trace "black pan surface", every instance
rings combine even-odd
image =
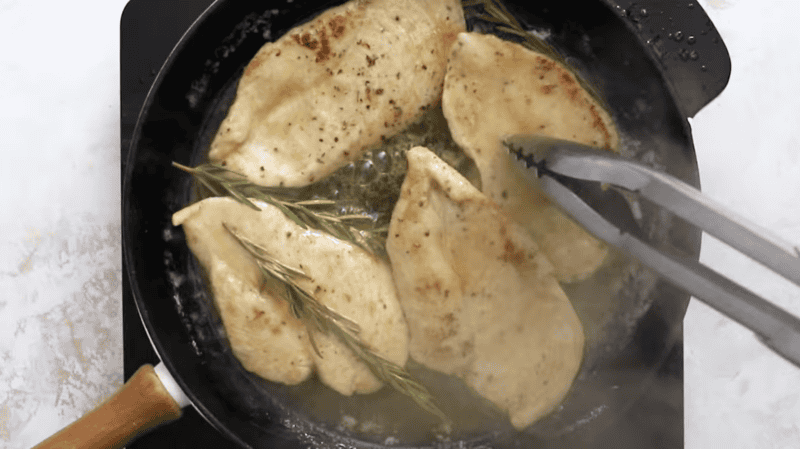
[[[201,162],[210,136],[230,102],[237,78],[258,48],[335,3],[327,2],[276,1],[258,3],[223,0],[215,2],[184,36],[159,74],[141,112],[123,172],[123,253],[137,307],[157,352],[201,413],[219,431],[243,447],[427,447],[551,447],[590,446],[600,433],[611,427],[649,384],[679,335],[688,297],[642,268],[631,272],[621,295],[621,311],[604,330],[605,339],[590,350],[573,389],[560,411],[525,431],[517,434],[499,424],[489,432],[455,435],[455,441],[405,439],[402,433],[377,436],[347,431],[317,418],[313,411],[298,405],[296,391],[266,382],[245,371],[233,357],[197,265],[186,246],[181,229],[171,227],[171,214],[190,203],[192,179],[171,167],[172,160],[189,166]],[[504,2],[525,26],[541,31],[603,95],[623,134],[623,152],[700,187],[688,118],[725,88],[730,68],[727,52],[700,7],[677,11],[672,3],[654,1],[622,6],[609,2]],[[654,246],[696,258],[699,253],[700,231],[643,203],[643,231]],[[694,46],[703,56],[693,59],[674,32],[690,33],[696,29]],[[347,412],[364,406],[360,399],[339,401],[330,406]]]

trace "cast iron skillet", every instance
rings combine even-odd
[[[288,0],[265,2],[218,0],[198,19],[176,47],[158,75],[141,112],[128,157],[123,166],[123,255],[137,307],[157,353],[201,414],[222,433],[243,447],[382,447],[387,438],[353,433],[313,418],[313,413],[291,404],[296,400],[291,389],[266,383],[243,369],[234,359],[195,262],[187,248],[181,230],[171,226],[171,214],[190,203],[191,178],[171,167],[173,161],[188,165],[200,163],[210,135],[229,104],[231,91],[244,66],[264,42],[278,38],[290,28],[338,2]],[[727,51],[703,10],[694,4],[652,0],[636,2],[543,0],[538,2],[510,1],[504,2],[526,26],[550,33],[548,38],[603,95],[623,133],[624,154],[659,167],[699,188],[699,181],[688,118],[718,95],[727,83],[731,66]],[[615,337],[590,353],[569,397],[557,413],[519,434],[501,426],[488,433],[463,435],[465,442],[406,441],[398,434],[392,447],[542,447],[585,446],[619,418],[649,382],[679,335],[688,295],[656,279],[648,270],[639,270],[626,285],[627,309],[607,332]],[[643,233],[655,246],[697,258],[701,233],[675,217],[665,216],[643,203]],[[360,405],[357,399],[334,406],[349,410]]]

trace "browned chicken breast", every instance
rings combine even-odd
[[[254,260],[223,226],[223,222],[264,248],[281,263],[305,272],[311,280],[298,280],[298,284],[323,304],[360,326],[360,338],[380,356],[404,367],[407,357],[408,330],[397,297],[389,265],[358,247],[317,231],[303,229],[274,207],[259,201],[253,201],[262,211],[256,211],[230,198],[208,198],[173,214],[173,224],[183,226],[189,246],[209,275],[214,296],[234,353],[245,368],[268,380],[289,384],[303,382],[315,369],[322,382],[344,395],[373,392],[381,387],[381,382],[336,338],[315,333],[314,338],[322,357],[312,349],[305,325],[293,316],[284,300],[261,289],[262,279]]]
[[[211,145],[210,159],[244,174],[253,182],[268,186],[301,186],[314,182],[356,158],[367,148],[405,128],[426,108],[440,99],[449,50],[457,34],[465,29],[463,11],[458,0],[354,0],[325,12],[315,19],[292,30],[275,42],[264,45],[247,67],[239,83],[236,98]]]
[[[613,120],[595,99],[584,90],[571,72],[558,62],[511,42],[489,35],[461,33],[453,47],[446,75],[442,104],[443,110],[455,141],[475,162],[480,172],[483,193],[498,204],[519,223],[527,229],[555,267],[557,277],[563,281],[573,281],[585,278],[597,269],[607,255],[607,248],[556,208],[514,168],[502,140],[507,135],[528,133],[569,140],[615,151],[620,142]]]
[[[496,204],[476,189],[456,171],[425,148],[417,147],[408,152],[408,173],[390,225],[387,247],[402,307],[409,324],[411,357],[428,367],[444,373],[460,376],[481,395],[508,412],[513,425],[521,430],[551,411],[565,396],[579,368],[582,359],[584,339],[581,323],[555,277],[553,267],[524,229],[511,220]]]

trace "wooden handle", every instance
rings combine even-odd
[[[181,408],[172,397],[159,379],[152,365],[144,365],[129,379],[117,393],[104,403],[35,447],[34,449],[48,449],[87,448],[91,449],[112,448],[121,448],[133,439],[162,424],[178,419],[182,414]]]

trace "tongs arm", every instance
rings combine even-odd
[[[609,153],[603,154],[596,149],[575,144],[570,144],[550,153],[545,157],[547,170],[573,178],[610,184],[632,191],[677,215],[766,266],[796,284],[800,286],[800,250],[764,228],[728,210],[704,195],[698,190],[673,177],[636,162],[631,161]]]
[[[568,142],[522,136],[515,136],[505,141],[511,149],[517,148],[537,166],[540,187],[555,203],[593,234],[636,258],[668,280],[714,308],[752,330],[770,348],[800,368],[800,319],[696,261],[665,254],[611,224],[571,190],[549,173],[576,179],[599,182],[620,187],[633,192],[672,212],[768,267],[794,283],[800,286],[800,261],[797,248],[783,241],[766,230],[725,209],[685,183],[641,164],[608,153],[604,154],[593,148]]]

